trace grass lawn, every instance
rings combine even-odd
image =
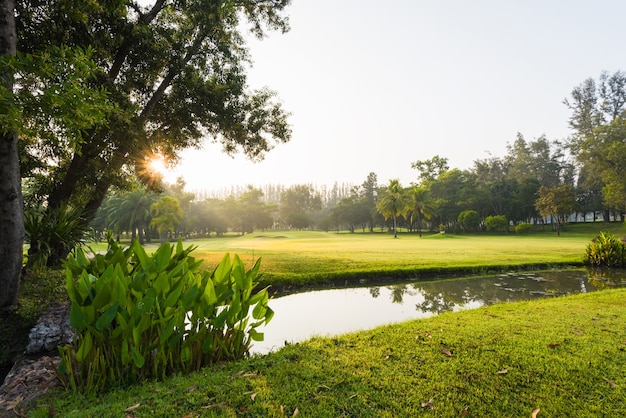
[[[45,398],[38,409],[30,411],[31,416],[214,416],[453,416],[528,416],[539,407],[543,416],[626,416],[626,290],[615,290],[571,297],[502,305],[389,326],[330,339],[314,339],[265,356],[228,364],[219,364],[193,376],[174,377],[167,381],[114,390],[99,397],[77,397],[58,391]],[[581,265],[586,244],[603,229],[625,237],[626,231],[621,223],[571,225],[558,237],[548,228],[525,235],[428,235],[400,234],[398,240],[386,233],[271,232],[185,241],[198,247],[191,255],[205,260],[206,269],[215,266],[226,252],[239,254],[248,266],[261,256],[264,281],[279,290],[336,284],[371,282],[378,279],[417,279],[535,267]],[[63,299],[63,274],[60,270],[41,277],[28,277],[23,281],[20,296],[21,308],[15,313],[0,316],[0,333],[12,336],[0,344],[2,365],[25,345],[25,332],[51,300]],[[98,243],[93,249],[102,251],[106,246]]]
[[[391,325],[334,338],[316,338],[261,357],[211,367],[190,376],[178,376],[164,382],[115,389],[101,396],[74,396],[67,393],[51,393],[31,415],[88,416],[177,417],[215,416],[234,417],[417,417],[528,417],[539,409],[538,417],[569,417],[626,416],[626,290],[609,290],[590,294],[494,306]]]
[[[226,252],[239,255],[249,267],[261,256],[265,284],[272,284],[276,289],[292,285],[318,285],[349,282],[362,283],[364,279],[396,278],[413,279],[464,274],[478,274],[509,269],[572,265],[578,266],[582,264],[585,247],[599,231],[609,229],[619,236],[626,234],[625,228],[621,224],[601,224],[571,225],[559,237],[546,226],[546,231],[525,235],[473,235],[433,234],[420,237],[416,234],[400,234],[398,240],[386,233],[341,233],[310,231],[259,232],[242,236],[190,240],[185,243],[199,247],[192,253],[195,257],[204,259],[208,269],[214,267]],[[158,244],[151,244],[155,249]]]

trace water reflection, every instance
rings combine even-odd
[[[575,270],[503,274],[499,276],[479,277],[437,281],[406,283],[395,285],[359,288],[347,288],[306,292],[277,298],[269,302],[276,315],[265,329],[265,342],[255,342],[252,352],[263,353],[282,347],[285,343],[302,341],[316,335],[336,335],[409,319],[423,318],[447,311],[455,311],[489,305],[496,303],[526,300],[593,291],[608,286],[626,285],[626,274],[620,275],[614,271],[608,272]]]

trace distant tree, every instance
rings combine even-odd
[[[475,232],[479,230],[481,219],[477,211],[473,210],[465,210],[460,213],[457,221],[460,227],[466,232]]]
[[[430,219],[434,213],[434,209],[429,200],[429,191],[424,187],[415,185],[408,189],[407,198],[407,214],[409,218],[409,222],[416,225],[420,238],[422,235],[421,228],[423,219]]]
[[[419,160],[412,163],[411,167],[419,171],[418,177],[421,182],[434,180],[440,175],[450,169],[447,158],[436,155],[430,159],[426,160]]]
[[[338,224],[346,225],[350,232],[354,233],[357,226],[362,225],[365,229],[365,225],[371,222],[371,214],[368,200],[365,196],[360,197],[356,194],[351,196],[342,198],[336,206],[331,211],[331,219],[335,219]]]
[[[394,238],[397,238],[397,218],[406,210],[407,202],[403,190],[398,179],[391,179],[386,189],[376,204],[377,209],[384,217],[387,221],[390,217],[393,221]]]
[[[173,234],[177,225],[180,223],[182,216],[182,210],[178,201],[176,198],[169,196],[163,196],[151,205],[151,210],[152,218],[150,226],[156,229],[159,234],[161,241],[163,241],[167,233]]]
[[[552,223],[556,226],[557,235],[560,235],[561,225],[565,215],[571,214],[575,211],[576,199],[574,189],[571,185],[565,184],[560,186],[549,188],[542,186],[539,189],[537,198],[535,202],[535,206],[542,216],[546,217],[550,216]]]
[[[375,172],[370,172],[367,177],[365,181],[361,184],[362,195],[369,214],[368,219],[369,229],[372,233],[374,229],[374,216],[377,197],[378,183],[377,176]]]
[[[264,195],[262,191],[251,186],[248,186],[247,191],[242,194],[237,200],[239,211],[241,217],[240,222],[242,226],[242,232],[252,233],[256,228],[270,228],[273,224],[273,218],[271,214],[272,207],[264,203],[262,199]]]
[[[508,221],[505,215],[499,215],[497,216],[487,216],[485,219],[485,226],[487,231],[508,232]]]
[[[441,224],[448,226],[456,222],[460,213],[464,210],[473,209],[476,204],[476,200],[479,195],[476,186],[476,176],[473,172],[466,170],[452,169],[443,173],[436,179],[428,183],[430,196],[432,200],[435,213]]]
[[[152,218],[151,205],[159,198],[155,193],[148,191],[144,186],[140,186],[132,191],[118,193],[111,196],[105,201],[105,205],[102,209],[106,217],[106,223],[108,227],[118,231],[130,231],[132,242],[137,237],[142,245],[145,241],[145,233],[150,224]]]
[[[281,218],[286,224],[298,229],[309,228],[311,220],[308,213],[322,210],[322,204],[320,196],[314,190],[312,186],[308,185],[294,185],[287,189],[281,193],[279,208]]]

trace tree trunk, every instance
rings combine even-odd
[[[24,219],[17,135],[13,132],[6,132],[0,136],[0,280],[0,308],[16,306],[22,266],[22,258],[24,235]],[[0,0],[0,55],[15,55],[17,39],[15,20],[15,5],[14,0]],[[13,87],[13,74],[8,70],[0,75],[5,86],[12,91]]]

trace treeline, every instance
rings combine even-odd
[[[114,193],[107,198],[94,223],[97,230],[112,229],[118,233],[126,231],[141,238],[152,230],[154,235],[208,236],[228,232],[248,233],[258,230],[276,229],[369,230],[388,228],[394,232],[403,227],[410,231],[508,231],[511,225],[519,225],[520,232],[530,224],[550,222],[558,231],[567,220],[621,220],[626,207],[626,122],[624,110],[626,102],[626,74],[619,72],[612,75],[604,72],[598,80],[589,79],[572,90],[571,99],[564,101],[572,113],[569,123],[574,134],[565,141],[550,140],[544,136],[528,141],[520,133],[507,147],[507,155],[476,160],[472,168],[463,170],[449,167],[447,158],[436,155],[429,159],[416,161],[411,165],[416,171],[415,182],[404,186],[394,179],[379,185],[376,173],[370,173],[361,185],[337,184],[319,187],[309,183],[291,186],[269,185],[260,188],[236,186],[209,197],[185,192],[183,179],[168,187],[159,195],[144,188]]]

